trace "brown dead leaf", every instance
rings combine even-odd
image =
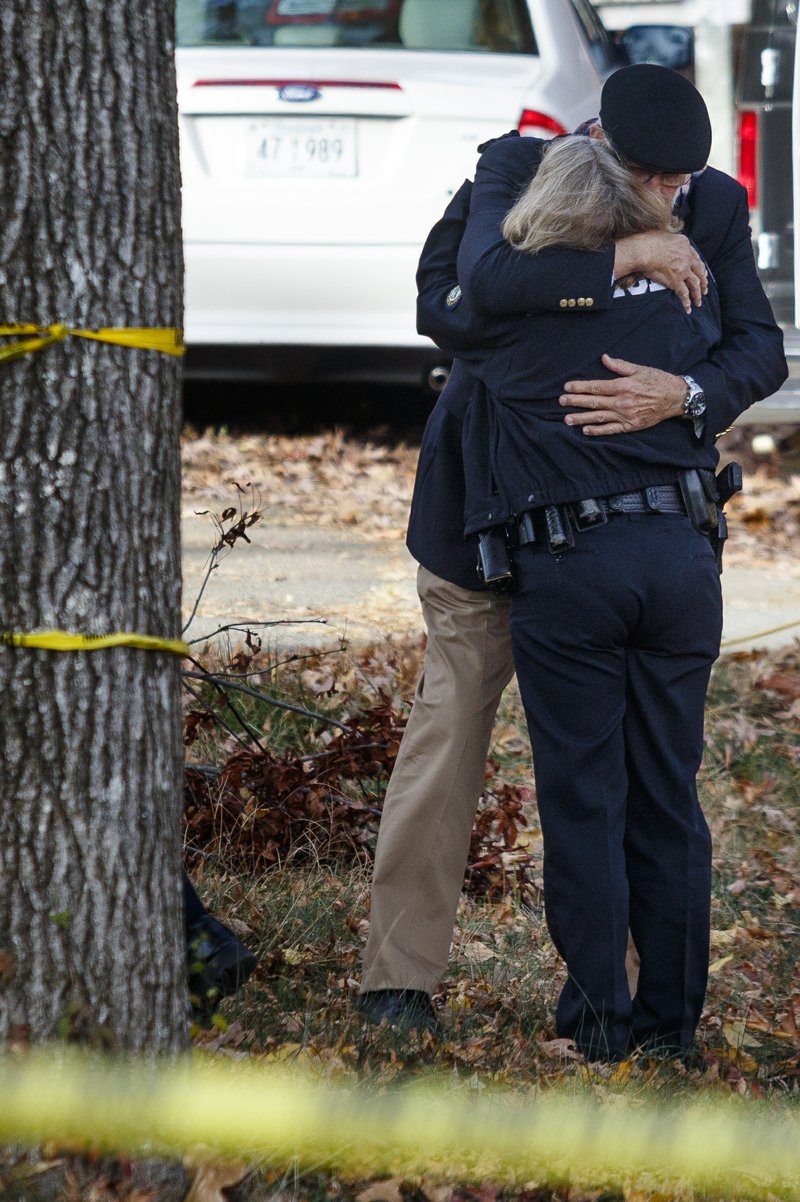
[[[423,1178],[422,1181],[422,1190],[429,1202],[449,1202],[453,1194],[453,1186]]]
[[[480,963],[496,958],[497,952],[484,943],[476,940],[465,945],[462,949],[462,955],[469,961],[475,963]]]
[[[745,1048],[761,1048],[761,1042],[747,1032],[748,1024],[744,1019],[737,1019],[723,1024],[722,1031],[724,1037],[729,1046],[738,1050]]]
[[[336,681],[332,672],[309,669],[302,673],[300,678],[303,685],[316,696],[331,695],[336,691]]]
[[[226,916],[226,925],[230,927],[236,935],[245,938],[255,936],[256,933],[253,927],[246,922],[234,916]]]
[[[452,1193],[453,1202],[496,1202],[502,1187],[491,1182],[482,1182],[475,1186],[457,1186]]]
[[[404,1183],[404,1179],[399,1177],[373,1183],[356,1195],[356,1202],[406,1202],[401,1189]]]
[[[747,1029],[756,1031],[770,1036],[770,1037],[793,1042],[798,1033],[789,1029],[779,1028],[763,1019],[758,1019],[748,1018],[746,1025]]]
[[[751,527],[765,528],[769,526],[771,522],[772,516],[768,508],[763,505],[755,505],[739,514],[739,520]]]
[[[538,1041],[538,1048],[548,1057],[553,1058],[573,1060],[581,1060],[582,1058],[573,1041],[569,1039],[557,1039],[548,1041]]]
[[[729,929],[712,929],[710,933],[710,947],[713,949],[729,946],[737,940],[742,934],[742,929],[736,926]]]
[[[782,696],[794,700],[800,697],[800,672],[777,671],[757,681],[757,686],[763,690],[777,693]]]
[[[198,1165],[189,1192],[183,1202],[227,1202],[222,1191],[241,1182],[249,1171],[248,1166],[242,1162],[225,1162],[223,1163],[211,1163]]]
[[[242,1024],[239,1020],[229,1023],[223,1020],[225,1024],[199,1033],[195,1043],[206,1051],[210,1052],[219,1051],[226,1051],[231,1052],[240,1046],[244,1039],[245,1034]],[[215,1016],[216,1019],[223,1016]]]

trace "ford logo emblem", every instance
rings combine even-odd
[[[321,98],[321,93],[319,89],[311,85],[297,83],[284,85],[278,89],[278,95],[279,99],[289,102],[308,102]]]

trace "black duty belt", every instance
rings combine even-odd
[[[600,505],[605,507],[608,512],[617,513],[655,512],[674,513],[685,513],[686,509],[680,488],[676,485],[647,486],[639,490],[613,495],[599,500]]]
[[[680,473],[678,485],[652,485],[628,492],[537,508],[518,515],[507,523],[478,532],[478,577],[497,595],[512,595],[516,588],[516,571],[513,552],[516,547],[539,541],[545,544],[552,553],[559,555],[575,545],[575,533],[603,524],[617,513],[685,513],[694,528],[709,537],[721,573],[723,548],[727,535],[727,525],[722,506],[742,487],[741,465],[730,463],[716,477],[711,470],[687,469]]]
[[[626,513],[687,513],[686,507],[680,486],[667,484],[648,486],[632,491],[557,505],[544,506],[519,515],[516,522],[516,543],[521,546],[538,541],[544,541],[552,551],[559,552],[574,545],[573,532],[590,529],[607,521],[610,515]]]

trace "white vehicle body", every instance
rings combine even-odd
[[[505,11],[517,6],[529,22],[534,53],[448,48],[470,43],[462,26],[479,12],[478,0],[407,0],[396,10],[405,46],[324,45],[331,32],[315,15],[344,6],[358,11],[399,6],[399,0],[238,0],[249,14],[256,6],[287,14],[287,27],[269,31],[276,44],[186,44],[202,40],[210,4],[236,11],[222,0],[179,0],[177,60],[182,152],[188,364],[198,374],[298,375],[333,374],[357,376],[360,349],[385,350],[385,374],[417,380],[442,355],[415,330],[415,271],[422,242],[462,179],[473,176],[479,143],[517,127],[540,136],[571,129],[597,112],[602,81],[613,67],[609,42],[586,0],[492,0]],[[293,349],[288,372],[273,352]],[[332,347],[348,351],[336,361],[322,354]],[[373,353],[368,372],[382,374]]]

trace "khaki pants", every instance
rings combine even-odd
[[[418,571],[418,591],[429,636],[423,672],[386,795],[377,844],[372,893],[370,933],[365,953],[361,992],[386,988],[434,991],[446,966],[477,805],[484,788],[486,760],[496,711],[503,691],[513,674],[507,600],[482,592],[467,590],[440,579],[421,566]]]
[[[361,992],[382,989],[413,989],[434,992],[447,964],[477,804],[484,788],[486,763],[494,719],[502,693],[513,674],[507,600],[482,592],[470,591],[448,583],[422,567],[418,571],[418,590],[428,634],[426,656],[413,707],[389,783],[378,837],[372,889],[370,931],[364,958]],[[632,995],[635,991],[639,958],[630,939],[626,966]]]

